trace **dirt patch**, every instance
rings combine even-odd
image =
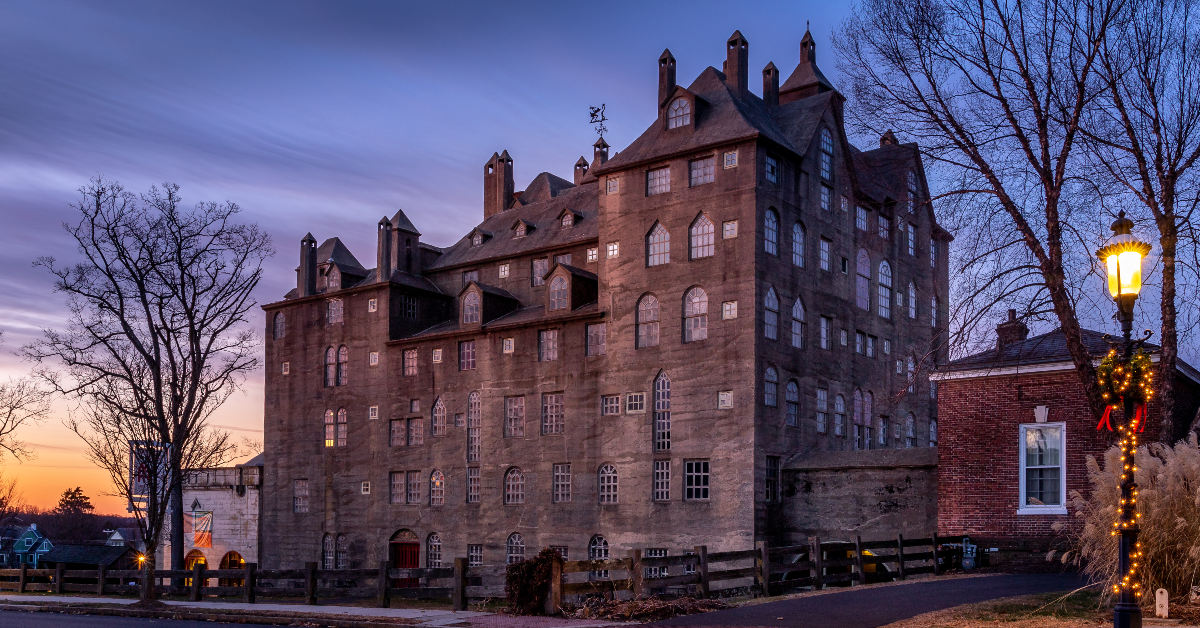
[[[730,604],[714,599],[700,599],[685,597],[668,600],[652,597],[622,601],[599,598],[587,598],[581,606],[563,605],[562,609],[564,617],[579,619],[602,619],[624,621],[651,622],[678,616],[701,613],[730,608]]]
[[[1095,628],[1106,620],[1111,621],[1111,609],[1101,605],[1098,592],[1082,591],[1065,596],[1060,594],[1042,594],[998,599],[919,615],[909,619],[887,625],[882,628],[980,628],[1002,626],[1006,628]]]

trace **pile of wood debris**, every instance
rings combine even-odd
[[[677,616],[701,613],[729,608],[730,605],[719,600],[684,597],[668,600],[656,597],[640,597],[630,600],[609,600],[599,597],[588,597],[581,606],[564,605],[562,609],[565,617],[583,619],[603,619],[623,621],[656,621]]]

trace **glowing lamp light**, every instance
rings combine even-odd
[[[1141,263],[1151,250],[1151,246],[1132,235],[1133,222],[1126,218],[1123,210],[1111,227],[1114,235],[1104,247],[1097,251],[1097,256],[1107,268],[1109,294],[1115,299],[1122,297],[1137,297],[1142,286],[1142,274]]]

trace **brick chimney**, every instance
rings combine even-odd
[[[581,156],[574,166],[574,181],[575,185],[579,185],[585,176],[589,168],[588,162]]]
[[[301,241],[300,262],[297,274],[297,288],[301,297],[310,296],[316,293],[317,262],[316,257],[316,240],[309,232]]]
[[[391,277],[391,271],[394,265],[392,260],[393,246],[392,242],[393,234],[393,225],[385,215],[377,225],[377,263],[376,267],[377,281],[384,282],[389,281]]]
[[[660,112],[665,106],[665,102],[674,90],[676,86],[676,61],[669,49],[665,49],[659,60],[659,77],[658,108]]]
[[[484,215],[485,219],[508,209],[512,201],[514,189],[513,168],[513,161],[506,150],[500,155],[494,153],[485,166],[484,193]]]
[[[1015,309],[1008,309],[1008,320],[997,325],[996,329],[997,335],[997,350],[1002,351],[1006,346],[1023,341],[1028,338],[1029,328],[1021,321],[1017,320]]]
[[[771,61],[763,70],[763,101],[769,107],[773,107],[779,105],[779,71]]]
[[[748,89],[748,42],[739,31],[735,31],[727,41],[726,82],[729,87],[740,98],[744,96]]]
[[[899,144],[898,140],[893,131],[889,129],[881,136],[880,141],[880,146],[881,148],[886,146]]]

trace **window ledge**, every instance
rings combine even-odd
[[[1067,515],[1068,513],[1065,506],[1044,506],[1042,507],[1022,507],[1017,509],[1017,515]]]

